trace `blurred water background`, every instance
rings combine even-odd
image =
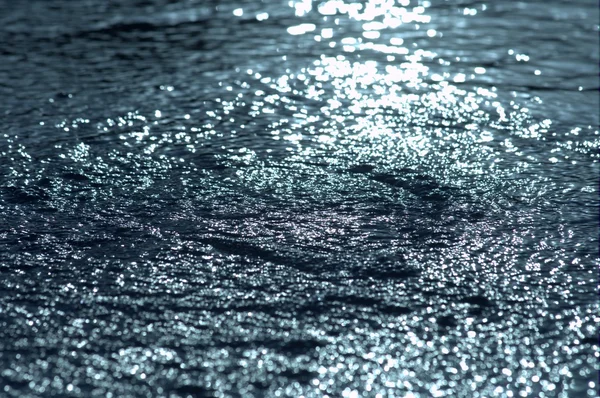
[[[594,397],[598,387],[598,304],[599,16],[597,1],[364,0],[280,1],[150,0],[2,1],[0,10],[0,395],[10,397],[56,396],[379,397]]]

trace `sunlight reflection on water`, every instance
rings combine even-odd
[[[10,93],[0,146],[6,165],[0,174],[1,208],[6,219],[0,223],[0,267],[7,275],[1,283],[8,294],[0,298],[1,372],[7,396],[27,394],[225,396],[593,396],[597,341],[597,192],[598,160],[597,71],[588,66],[599,51],[586,35],[597,31],[590,6],[535,2],[334,1],[294,1],[270,5],[252,1],[229,4],[198,2],[122,2],[118,9],[89,10],[93,2],[58,2],[47,9],[15,8],[6,19],[0,49],[16,59],[31,59],[38,66],[0,66],[7,77],[0,88]],[[80,16],[70,24],[60,23],[67,13]],[[47,67],[44,76],[32,78],[39,65]]]

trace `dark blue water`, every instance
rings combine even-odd
[[[595,396],[598,386],[598,305],[599,17],[597,1],[462,1],[208,1],[202,0],[40,1],[6,2],[0,0],[0,394],[8,397],[63,396],[150,397],[576,397]]]

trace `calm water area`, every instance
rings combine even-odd
[[[598,392],[598,289],[599,86],[599,6],[596,0],[479,1],[475,0],[237,0],[102,0],[0,1],[0,397],[595,397]]]

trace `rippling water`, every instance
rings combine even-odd
[[[599,175],[598,10],[597,1],[385,1],[220,1],[212,0],[42,1],[0,2],[0,93],[3,97],[0,124],[0,387],[4,396],[445,397],[594,397],[598,387],[598,179]]]

